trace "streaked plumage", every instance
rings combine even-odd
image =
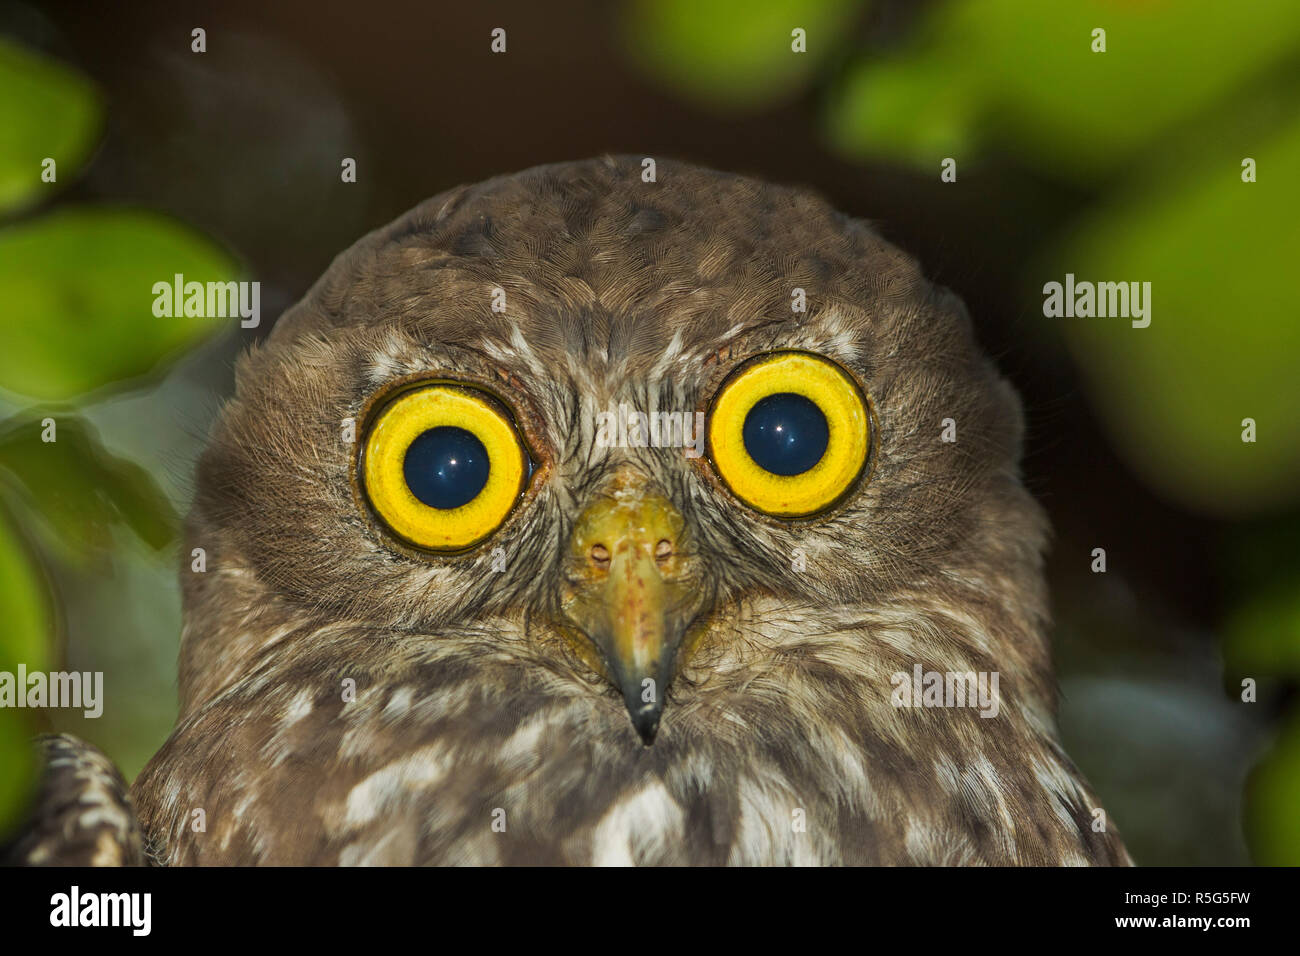
[[[11,844],[0,849],[0,861],[36,866],[139,866],[147,863],[142,834],[123,777],[109,759],[92,746],[71,735],[44,735],[35,741],[44,769],[31,818]]]
[[[131,790],[161,863],[368,863],[1033,864],[1126,862],[1116,834],[1093,831],[1095,801],[1057,742],[1041,556],[1048,526],[1017,476],[1022,417],[1014,392],[979,351],[961,301],[924,280],[914,261],[809,193],[661,160],[656,183],[642,182],[640,158],[624,157],[542,167],[436,196],[352,247],[239,365],[237,387],[203,456],[185,550],[205,548],[207,572],[182,571],[185,605],[179,725]],[[760,516],[730,495],[709,468],[674,449],[602,447],[595,440],[597,413],[624,403],[638,409],[705,410],[716,387],[746,357],[792,348],[830,358],[858,379],[873,405],[876,443],[871,477],[825,517],[796,523]],[[493,538],[462,556],[426,555],[387,538],[361,500],[342,422],[365,421],[373,396],[395,381],[424,376],[481,382],[510,403],[539,463],[524,499]],[[619,693],[564,638],[560,625],[566,547],[579,516],[620,480],[665,498],[684,518],[681,544],[702,609],[699,643],[670,686],[654,746],[642,745]],[[892,673],[930,670],[999,672],[1001,699],[996,719],[963,708],[899,709],[891,703]],[[808,313],[792,312],[792,289],[806,289]],[[944,418],[957,422],[958,442],[939,441]],[[494,288],[505,290],[506,311],[492,311]],[[492,548],[503,549],[505,571],[492,571]],[[207,830],[194,832],[194,810],[203,809]]]

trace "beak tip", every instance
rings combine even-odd
[[[653,745],[659,727],[661,712],[657,707],[650,706],[630,713],[633,725],[645,747],[649,747]]]

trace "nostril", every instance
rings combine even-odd
[[[607,548],[601,544],[594,544],[590,552],[590,557],[593,563],[600,567],[607,567],[610,561],[610,554]]]
[[[673,553],[673,547],[671,542],[667,539],[661,539],[656,546],[655,557],[657,561],[665,561],[672,557]]]

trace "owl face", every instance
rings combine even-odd
[[[1045,649],[1020,638],[1043,614],[1037,573],[1043,522],[1016,478],[1020,422],[1015,396],[978,352],[960,302],[923,281],[914,264],[868,230],[803,193],[663,163],[658,183],[641,182],[639,161],[610,159],[534,170],[439,196],[356,244],[240,364],[237,389],[202,462],[190,537],[219,573],[185,582],[188,607],[210,607],[219,597],[242,611],[218,621],[188,620],[181,679],[186,710],[212,695],[288,629],[244,627],[253,616],[373,634],[376,648],[457,647],[456,666],[511,669],[546,691],[622,703],[629,744],[653,742],[660,727],[703,728],[728,704],[778,681],[795,648],[820,647],[826,658],[825,700],[842,692],[834,668],[885,673],[903,650],[917,656],[917,633],[899,629],[890,655],[889,621],[914,618],[918,600],[938,613],[967,595],[1014,594],[1023,620],[991,606],[961,651],[982,659],[1000,654],[1004,686],[1033,699],[1048,697]],[[876,639],[845,638],[872,623]],[[957,441],[940,440],[949,419]]]

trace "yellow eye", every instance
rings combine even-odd
[[[723,385],[713,403],[708,429],[710,452],[715,469],[734,494],[755,509],[778,517],[809,516],[834,504],[861,474],[869,452],[869,417],[865,401],[855,383],[836,364],[808,353],[789,352],[773,354],[741,368]]]
[[[460,550],[477,543],[493,532],[511,511],[527,479],[529,463],[517,431],[507,412],[484,392],[455,384],[435,384],[402,394],[385,407],[371,427],[365,443],[362,474],[365,492],[374,510],[398,536],[419,547],[434,550]]]

